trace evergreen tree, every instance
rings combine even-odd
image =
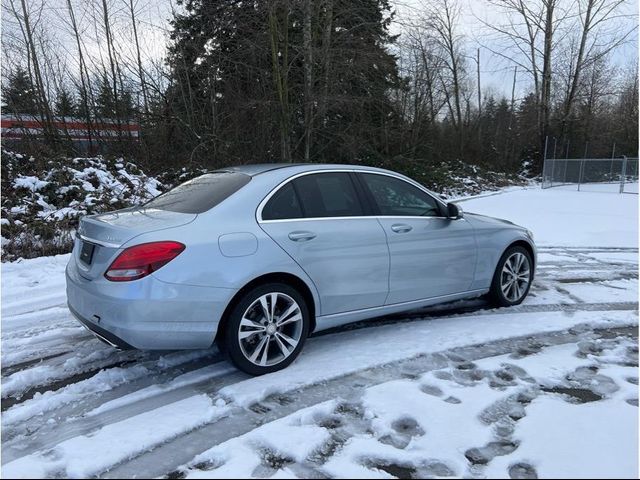
[[[98,86],[98,90],[95,103],[95,112],[97,116],[102,119],[109,119],[116,118],[116,105],[111,86],[109,81],[104,75],[99,82]]]
[[[538,117],[537,102],[535,96],[533,92],[525,96],[520,103],[516,114],[517,122],[518,142],[521,146],[518,157],[522,160],[533,160],[544,154],[542,153],[535,139],[537,128]]]
[[[36,101],[36,92],[29,75],[27,71],[21,67],[17,67],[15,71],[9,76],[7,88],[3,89],[2,96],[8,112],[15,114],[30,114],[34,115],[38,113],[38,109]]]
[[[135,113],[131,91],[126,87],[118,89],[118,98],[114,100],[114,93],[111,85],[107,77],[103,77],[98,84],[98,90],[95,105],[95,112],[98,117],[102,119],[114,120],[118,120],[122,122],[126,122],[132,119]]]
[[[76,108],[74,99],[72,95],[63,87],[59,92],[58,96],[55,102],[55,106],[54,111],[57,117],[70,117],[76,115]]]
[[[311,149],[311,158],[315,160],[350,161],[384,151],[397,118],[388,92],[399,85],[396,60],[386,49],[395,40],[388,32],[390,7],[386,0],[332,0],[332,10],[328,11],[324,1],[312,5],[312,90],[306,99],[304,93],[305,63],[302,2],[275,0],[256,2],[188,0],[183,2],[185,13],[174,18],[169,60],[173,78],[167,96],[172,116],[168,119],[172,128],[163,129],[173,136],[165,142],[190,155],[195,141],[199,145],[197,155],[215,162],[282,160],[281,142],[290,141],[292,160],[304,157],[305,106],[312,105],[316,143]]]
[[[79,89],[77,93],[77,97],[78,99],[76,107],[76,115],[84,120],[85,122],[93,117],[93,109],[94,107],[87,91],[87,97],[85,100],[85,94],[83,90]]]

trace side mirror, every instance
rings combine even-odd
[[[448,218],[453,219],[458,219],[463,218],[463,212],[461,208],[457,205],[453,203],[447,203]]]

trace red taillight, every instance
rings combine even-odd
[[[171,241],[162,241],[142,244],[127,248],[116,258],[106,272],[105,277],[111,281],[129,281],[142,278],[157,270],[179,255],[186,248],[182,243]]]

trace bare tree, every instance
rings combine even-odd
[[[451,107],[452,121],[456,129],[461,130],[463,124],[462,103],[462,87],[464,71],[463,67],[464,63],[462,57],[462,37],[457,32],[460,20],[461,8],[457,0],[426,1],[422,6],[425,13],[424,22],[429,29],[433,30],[433,34],[440,47],[443,64],[447,71],[450,81],[445,81],[446,77],[442,76],[442,82],[450,85],[451,92],[447,95],[449,99],[448,103]]]
[[[27,61],[29,74],[32,78],[32,83],[36,90],[36,102],[47,139],[51,145],[55,144],[56,136],[53,127],[53,118],[50,104],[46,89],[42,72],[42,62],[37,47],[34,28],[31,18],[31,13],[24,0],[20,0],[20,10],[17,9],[13,0],[10,0],[9,5],[12,12],[20,28],[27,51]],[[44,4],[41,4],[39,9],[36,15],[41,15]]]
[[[515,63],[531,76],[533,82],[537,108],[538,137],[541,149],[549,128],[551,108],[551,89],[553,78],[553,70],[552,59],[554,52],[556,30],[563,20],[567,18],[568,14],[565,10],[558,15],[558,5],[560,0],[487,0],[490,4],[494,5],[505,15],[506,21],[500,24],[484,22],[482,23],[502,41],[503,48],[488,48],[495,54]]]
[[[141,52],[137,27],[136,12],[135,14],[134,0],[128,0],[129,11],[131,19],[131,23],[133,30],[133,35],[135,44],[137,63],[140,85],[143,98],[143,105],[145,114],[148,115],[149,110],[146,84],[145,79],[141,56]]]
[[[401,73],[405,75],[410,83],[406,90],[401,91],[404,117],[410,124],[409,140],[410,150],[414,153],[421,140],[422,135],[425,128],[431,128],[435,123],[443,108],[447,103],[445,91],[440,82],[439,73],[444,67],[444,62],[440,52],[440,46],[433,33],[425,23],[420,22],[407,27],[404,39],[400,45],[402,53]]]
[[[626,0],[577,0],[579,27],[579,43],[575,58],[571,58],[567,81],[567,92],[563,104],[561,116],[561,136],[564,136],[576,99],[580,87],[581,77],[585,68],[607,54],[627,39],[636,28],[614,32],[607,32],[604,39],[597,35],[600,28],[617,17],[619,8]]]
[[[85,117],[85,121],[87,125],[89,147],[91,148],[92,136],[92,130],[91,126],[92,122],[90,111],[89,102],[90,95],[89,90],[90,81],[84,56],[83,48],[77,22],[71,0],[67,0],[67,8],[75,42],[77,51],[79,66],[80,88],[80,100],[83,106],[82,111]]]

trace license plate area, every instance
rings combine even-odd
[[[95,248],[95,245],[87,242],[83,240],[80,253],[80,260],[87,265],[91,265]]]

